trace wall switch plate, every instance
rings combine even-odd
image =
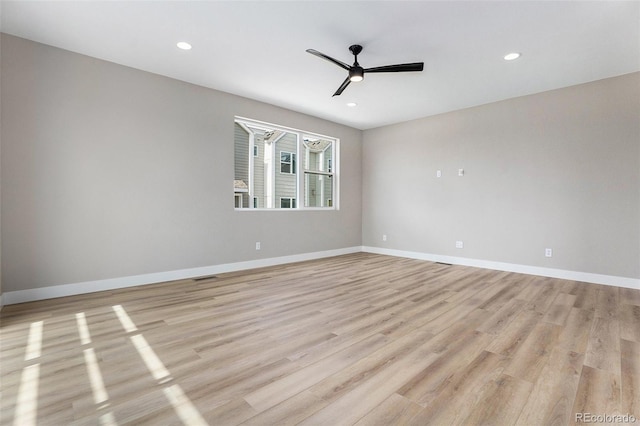
[[[261,244],[260,242],[256,242],[255,247],[256,250],[260,250],[261,248]]]
[[[384,234],[382,236],[382,241],[387,241],[387,236],[388,235]]]
[[[458,176],[464,176],[464,169],[460,168],[459,170],[458,168]]]
[[[545,257],[552,257],[553,253],[552,249],[550,248],[546,248],[545,251]]]
[[[455,246],[456,248],[461,249],[464,247],[463,241],[456,241]]]
[[[437,178],[441,178],[442,174],[442,171],[441,170],[437,170],[436,172],[436,176]]]

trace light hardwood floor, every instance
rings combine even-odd
[[[581,423],[575,415],[633,415],[640,425],[640,291],[369,254],[357,254],[229,274],[201,280],[188,280],[9,306],[1,311],[1,424],[6,425],[185,424],[238,425],[452,425],[560,425]]]

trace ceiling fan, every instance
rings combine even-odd
[[[349,49],[355,58],[352,66],[331,57],[313,49],[306,49],[307,52],[331,62],[348,71],[349,75],[332,96],[337,96],[341,94],[351,82],[358,82],[364,80],[364,73],[397,72],[402,72],[423,71],[424,66],[423,62],[389,65],[364,69],[359,65],[357,57],[361,52],[363,48],[361,45],[350,45]]]

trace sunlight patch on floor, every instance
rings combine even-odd
[[[91,343],[91,339],[86,319],[84,312],[76,313],[76,320],[79,333],[80,339],[82,345],[89,344]]]
[[[130,337],[133,343],[148,369],[156,380],[161,380],[170,376],[169,372],[142,335],[138,334]]]
[[[16,411],[14,417],[14,426],[25,426],[36,425],[38,402],[38,395],[39,373],[40,364],[34,364],[23,368],[16,407]]]
[[[165,395],[184,424],[197,426],[202,425],[206,425],[208,424],[202,417],[198,410],[184,393],[182,389],[179,385],[175,384],[163,389]]]
[[[182,389],[178,384],[173,384],[163,388],[164,394],[174,409],[176,413],[185,425],[193,425],[197,426],[204,425],[208,425],[198,410]],[[153,349],[141,333],[130,336],[130,339],[151,374],[159,384],[165,384],[172,380],[170,373]],[[125,331],[129,332],[138,330],[135,324],[121,305],[114,305],[112,307]]]
[[[93,348],[84,349],[84,355],[93,394],[95,404],[101,404],[108,401],[108,396],[98,364],[96,356]]]
[[[13,426],[27,426],[36,425],[37,419],[39,378],[40,364],[36,363],[25,367],[22,371],[20,383],[17,398]],[[43,327],[43,321],[31,322],[25,353],[24,361],[29,361],[40,358],[41,354]]]
[[[118,317],[119,320],[126,332],[130,332],[137,331],[137,328],[124,309],[121,305],[113,305],[112,308]]]
[[[113,414],[113,413],[109,412],[100,416],[99,421],[101,426],[117,426],[117,423]]]
[[[41,356],[42,337],[43,325],[43,321],[39,321],[31,323],[27,347],[24,360],[26,361],[38,358]]]

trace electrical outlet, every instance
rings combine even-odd
[[[553,253],[552,249],[550,248],[546,248],[545,251],[545,257],[552,257]]]
[[[461,249],[464,247],[463,241],[456,241],[455,246],[456,248]]]
[[[441,170],[437,170],[436,172],[436,176],[437,178],[441,178],[442,176],[442,172]]]
[[[257,250],[261,250],[261,244],[260,242],[256,242],[255,245],[255,249]]]
[[[384,234],[382,236],[382,241],[387,241],[387,236],[388,235]]]

